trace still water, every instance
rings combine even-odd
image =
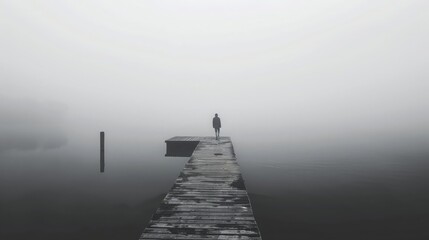
[[[310,146],[298,149],[279,142],[259,141],[231,136],[262,236],[264,240],[285,239],[387,239],[410,240],[429,239],[429,152],[416,148],[387,147],[362,150],[357,147],[334,152],[335,147],[314,149]],[[188,159],[164,157],[165,151],[164,139],[172,136],[153,136],[143,139],[106,135],[106,169],[104,173],[99,172],[98,132],[85,141],[70,141],[59,148],[13,149],[0,153],[0,239],[112,239],[130,240],[137,239]]]

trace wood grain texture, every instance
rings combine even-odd
[[[234,239],[261,240],[260,232],[254,217],[251,205],[235,155],[230,137],[221,137],[218,141],[213,137],[188,137],[175,137],[166,141],[167,145],[178,147],[189,142],[190,146],[198,142],[190,158],[171,189],[164,199],[148,225],[139,239],[194,239]],[[172,156],[177,149],[173,149],[168,155]]]

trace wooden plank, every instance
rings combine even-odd
[[[202,228],[182,227],[160,228],[153,227],[149,227],[145,229],[144,233],[157,233],[161,234],[180,233],[184,234],[189,233],[203,235],[221,235],[219,234],[226,235],[236,235],[255,236],[259,236],[259,232],[256,228],[250,229],[245,229],[223,228],[218,229]]]
[[[171,234],[173,233],[167,234],[152,233],[148,233],[143,236],[139,239],[169,239],[190,240],[207,240],[212,239],[227,240],[225,239],[232,240],[260,240],[260,237],[253,237],[238,235],[208,235],[186,234]]]
[[[238,217],[253,217],[253,213],[239,212],[234,212],[230,211],[226,212],[205,212],[201,211],[193,212],[189,212],[183,211],[185,212],[175,211],[168,211],[156,210],[154,217],[155,215],[164,216],[219,216]]]
[[[169,220],[173,219],[178,220],[196,220],[200,221],[209,220],[217,220],[236,221],[254,221],[253,215],[248,217],[246,216],[198,216],[179,216],[175,215],[173,216],[169,216],[153,215],[157,217],[152,219],[152,220],[156,220],[160,219]]]
[[[235,220],[215,219],[194,220],[186,219],[159,219],[155,220],[152,220],[151,223],[164,223],[185,224],[207,224],[205,225],[214,224],[225,224],[236,225],[234,224],[243,225],[255,225],[256,223],[255,221],[251,220]]]
[[[142,234],[140,239],[199,239],[203,240],[210,239],[238,239],[261,240],[259,231],[252,209],[230,138],[222,137],[219,141],[212,137],[198,137],[187,136],[183,137],[176,137],[166,140],[167,145],[173,146],[168,154],[188,154],[190,147],[195,149],[170,191],[166,196],[147,227]],[[179,149],[183,146],[184,150]]]

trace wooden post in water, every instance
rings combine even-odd
[[[100,132],[100,172],[104,172],[105,165],[104,156],[104,142],[105,136],[104,132]]]

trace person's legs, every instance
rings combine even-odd
[[[219,136],[219,128],[215,128],[215,132],[216,140]]]

